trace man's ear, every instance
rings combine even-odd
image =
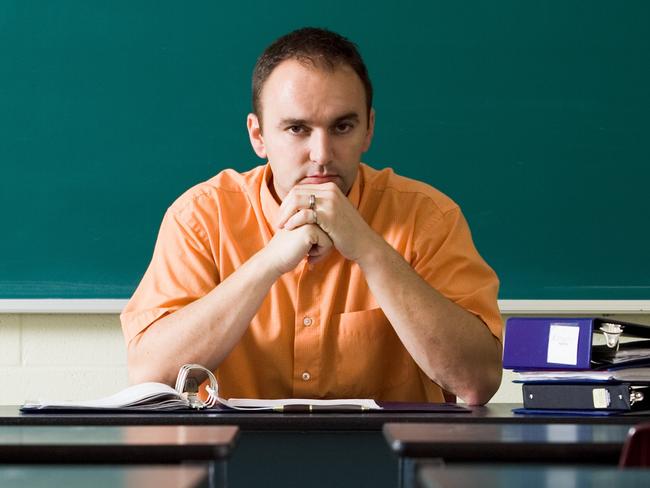
[[[250,141],[253,148],[258,157],[265,159],[267,156],[266,150],[259,119],[257,115],[253,113],[249,113],[247,117],[247,128],[249,136]]]
[[[362,149],[363,152],[366,152],[370,147],[373,135],[374,135],[375,119],[375,111],[372,107],[369,116],[368,126],[367,131]]]

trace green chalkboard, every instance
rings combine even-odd
[[[2,0],[0,12],[0,298],[128,298],[145,272],[164,210],[182,191],[228,166],[242,171],[261,163],[249,147],[244,120],[250,108],[250,74],[257,55],[277,36],[303,25],[325,26],[352,38],[361,48],[376,88],[377,131],[365,162],[429,182],[455,199],[466,212],[478,248],[502,278],[501,299],[648,299],[650,288],[650,1],[398,1],[263,2],[94,0]]]

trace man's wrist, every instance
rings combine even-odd
[[[373,231],[372,230],[371,238],[364,241],[366,243],[361,250],[356,262],[365,273],[386,262],[386,259],[390,259],[390,254],[397,252],[383,239],[383,237]]]
[[[283,274],[274,263],[274,261],[267,255],[269,250],[265,247],[256,253],[249,261],[249,263],[262,280],[270,285],[276,282]]]

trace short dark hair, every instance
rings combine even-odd
[[[372,105],[373,90],[367,69],[355,44],[346,38],[334,32],[322,28],[306,27],[291,32],[279,38],[266,48],[258,59],[253,72],[252,83],[252,100],[253,112],[260,117],[262,108],[260,98],[264,84],[274,69],[285,60],[294,59],[302,63],[308,63],[316,67],[332,70],[342,65],[347,65],[353,69],[359,77],[365,89],[367,111],[369,116]]]

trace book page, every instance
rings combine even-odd
[[[187,401],[173,388],[165,384],[152,382],[148,382],[131,386],[105,398],[83,401],[53,401],[43,400],[25,404],[23,408],[46,408],[53,409],[57,408],[64,409],[82,408],[117,409],[127,408],[134,409],[144,408],[149,409],[174,409],[187,407]]]
[[[226,400],[220,398],[220,403],[231,408],[238,409],[275,409],[287,406],[293,406],[300,405],[316,407],[357,407],[364,410],[381,410],[381,408],[373,399],[302,399],[298,398],[284,399],[254,399],[232,398]]]

